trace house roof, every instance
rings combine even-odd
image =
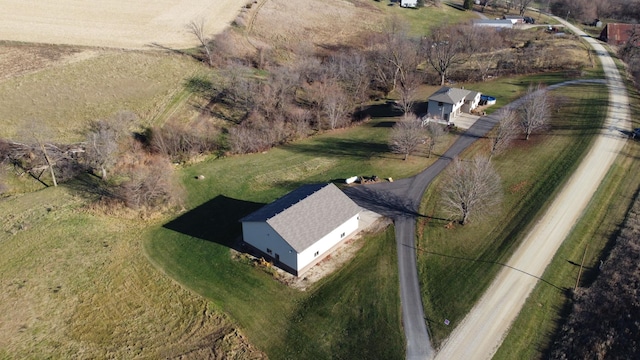
[[[456,88],[445,87],[447,86],[441,88],[431,95],[428,99],[430,101],[435,101],[450,104],[455,104],[466,98],[466,96],[471,92],[468,90]]]
[[[479,97],[480,93],[475,91],[469,91],[469,92],[465,98],[465,100],[470,100],[468,101],[474,100],[478,95]]]
[[[330,232],[360,212],[361,208],[333,184],[315,184],[305,185],[291,192],[240,220],[242,222],[267,222],[296,252],[300,253],[315,243]]]

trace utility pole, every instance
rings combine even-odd
[[[574,289],[574,292],[578,288],[582,271],[583,269],[583,265],[586,257],[588,246],[588,242],[587,244],[584,251],[578,275]]]

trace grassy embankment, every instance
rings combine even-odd
[[[545,351],[549,349],[552,336],[558,331],[563,319],[571,305],[571,291],[576,285],[579,271],[584,256],[584,267],[579,286],[588,286],[597,277],[601,259],[605,260],[611,246],[640,186],[640,178],[632,175],[640,173],[640,144],[636,141],[629,141],[609,172],[581,220],[576,225],[575,230],[565,241],[545,272],[542,278],[568,291],[558,291],[541,283],[533,291],[507,337],[495,356],[495,359],[527,358],[532,359],[547,357]],[[640,103],[640,97],[635,89],[629,88],[630,99],[636,110]],[[631,124],[633,128],[640,126],[637,121]]]
[[[548,134],[537,136],[528,141],[518,140],[508,152],[495,158],[493,162],[502,177],[505,196],[501,210],[483,221],[477,221],[463,227],[457,226],[453,229],[446,229],[447,220],[436,220],[444,216],[438,212],[439,194],[437,190],[445,179],[441,179],[428,190],[422,208],[423,213],[436,218],[422,220],[419,224],[418,259],[422,282],[425,313],[435,344],[439,344],[464,317],[514,250],[534,219],[553,197],[554,192],[566,180],[582,157],[603,121],[607,101],[605,87],[597,85],[582,85],[561,88],[553,93],[557,96],[561,94],[572,101],[553,114],[552,129]],[[480,140],[462,156],[468,158],[478,153],[487,153],[487,140]],[[449,326],[444,325],[444,318],[452,321]]]
[[[436,157],[412,156],[406,161],[400,160],[402,156],[388,154],[386,143],[391,119],[382,118],[354,128],[329,133],[257,154],[213,160],[185,168],[183,179],[189,190],[188,212],[154,232],[145,245],[151,259],[180,282],[211,300],[240,324],[252,342],[276,358],[288,357],[327,358],[338,352],[350,357],[372,351],[390,358],[402,356],[403,346],[398,304],[397,272],[392,230],[366,239],[366,244],[354,260],[334,275],[304,292],[291,289],[274,280],[267,274],[244,261],[232,260],[228,245],[242,233],[237,219],[303,183],[329,181],[355,175],[375,174],[381,177],[403,178],[416,173],[433,161]],[[193,179],[200,174],[205,175],[205,181]],[[437,151],[442,151],[449,145],[444,142]],[[371,329],[390,329],[384,334]]]

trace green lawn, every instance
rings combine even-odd
[[[507,153],[494,159],[494,164],[502,177],[505,197],[502,208],[492,217],[462,227],[458,226],[451,230],[444,227],[448,220],[437,220],[443,216],[438,210],[439,193],[437,184],[429,188],[422,207],[423,213],[435,218],[419,221],[418,260],[422,283],[425,312],[434,341],[437,346],[462,319],[482,293],[515,248],[524,234],[559,186],[566,180],[584,154],[604,119],[608,93],[603,86],[592,85],[565,87],[554,92],[575,100],[570,105],[566,105],[553,115],[552,129],[547,135],[535,137],[528,141],[518,140]],[[487,151],[487,140],[481,140],[469,149],[464,158]],[[452,325],[444,326],[444,319],[449,319]]]
[[[232,260],[228,245],[241,234],[239,219],[303,183],[324,182],[359,175],[400,178],[413,175],[434,161],[421,154],[402,162],[402,156],[388,153],[386,144],[393,118],[375,118],[360,126],[328,133],[270,150],[264,153],[215,159],[183,168],[183,180],[188,190],[187,211],[163,226],[152,231],[146,237],[145,248],[151,260],[177,281],[211,301],[240,324],[251,342],[275,358],[330,358],[336,356],[351,358],[360,354],[385,354],[384,358],[402,357],[404,349],[399,306],[395,244],[392,230],[364,239],[366,243],[355,259],[334,275],[305,292],[294,290],[273,279],[271,275],[245,261]],[[448,145],[444,142],[437,151],[444,151]],[[205,175],[205,180],[195,180],[196,175]]]
[[[428,5],[424,7],[415,9],[400,7],[400,1],[394,2],[387,0],[374,0],[373,3],[380,9],[391,16],[395,16],[407,22],[413,35],[424,35],[429,34],[432,29],[438,26],[451,24],[462,23],[474,19],[479,19],[479,17],[471,11],[465,11],[455,7],[462,6],[462,1],[451,1],[450,3],[456,5],[452,6],[443,1],[438,7]]]

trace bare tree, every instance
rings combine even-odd
[[[458,217],[460,225],[465,225],[471,218],[478,218],[489,214],[493,208],[501,203],[502,197],[501,181],[499,176],[487,158],[483,157],[477,157],[470,162],[466,162],[456,158],[448,168],[443,184],[442,195],[442,202],[443,208],[449,215]]]
[[[497,127],[494,129],[493,134],[490,138],[490,152],[489,161],[495,155],[499,154],[506,150],[517,135],[519,131],[517,115],[513,110],[503,108],[495,115],[500,121]]]
[[[211,48],[210,44],[210,40],[207,36],[205,32],[205,22],[203,17],[197,20],[193,20],[186,26],[188,31],[195,36],[199,43],[202,45],[207,57],[207,63],[211,66],[213,66],[213,61]]]
[[[423,43],[421,47],[428,62],[435,71],[440,75],[441,81],[441,85],[444,85],[448,72],[452,66],[462,63],[466,60],[464,54],[463,38],[455,27],[441,27],[433,30],[431,34]]]
[[[408,87],[412,77],[411,73],[415,72],[420,62],[419,49],[419,44],[408,36],[408,29],[405,23],[395,16],[386,23],[382,41],[376,45],[372,67],[374,71],[374,79],[377,84],[378,88],[382,89],[386,96],[397,87],[399,82],[405,82],[405,87]]]
[[[618,49],[618,54],[622,60],[628,63],[632,62],[632,60],[636,58],[640,58],[640,25],[636,25],[631,28],[628,34],[628,38],[626,42]]]
[[[409,155],[416,151],[419,146],[425,142],[426,137],[426,132],[418,119],[414,116],[407,116],[403,119],[395,124],[392,130],[390,138],[390,148],[393,153],[404,154],[403,160],[407,159]]]
[[[387,61],[386,49],[376,49],[369,53],[368,61],[370,65],[373,89],[382,92],[384,98],[386,98],[395,87],[395,67],[391,63]]]
[[[19,130],[19,137],[29,142],[34,142],[35,146],[32,150],[32,155],[38,154],[43,161],[43,165],[38,167],[44,171],[48,169],[52,179],[53,186],[57,187],[57,180],[55,171],[56,161],[56,157],[54,156],[58,149],[51,141],[54,136],[53,134],[53,130],[45,121],[33,119],[30,124],[26,124],[23,128]],[[27,149],[31,146],[25,145],[24,144],[24,148]],[[38,175],[38,180],[40,180]]]
[[[114,188],[114,193],[116,198],[122,201],[129,207],[136,209],[142,208],[149,209],[170,206],[179,205],[181,201],[182,191],[180,187],[176,182],[173,173],[173,167],[166,157],[158,155],[152,155],[136,152],[130,152],[121,163],[120,169],[124,169],[120,175],[124,180]]]
[[[99,170],[101,178],[107,180],[107,170],[117,162],[117,158],[122,139],[128,135],[128,131],[137,120],[137,116],[131,112],[120,112],[108,120],[101,119],[91,122],[86,135],[86,147],[84,156],[88,165],[95,169]]]
[[[526,11],[529,6],[533,1],[534,0],[515,0],[515,5],[519,12],[520,17],[521,16],[524,16],[525,11]]]
[[[546,90],[542,85],[535,86],[531,85],[528,89],[523,102],[518,109],[520,127],[525,136],[525,140],[528,140],[530,136],[533,132],[540,131],[548,127],[548,123],[550,119],[550,102]]]
[[[363,103],[367,100],[367,93],[369,89],[370,79],[370,75],[369,66],[365,58],[360,52],[352,51],[348,52],[343,52],[332,56],[329,60],[329,71],[335,74],[345,93],[348,97],[351,103],[351,107],[355,108]]]
[[[326,120],[328,128],[332,130],[344,126],[347,122],[348,115],[350,111],[350,104],[347,97],[339,86],[333,86],[325,93],[321,103],[322,112]]]
[[[217,148],[216,138],[220,131],[210,123],[194,121],[187,123],[180,123],[174,120],[171,120],[161,127],[151,128],[150,141],[151,147],[156,151],[167,156],[172,162],[184,162],[198,155],[207,153]]]
[[[400,106],[404,114],[406,115],[412,112],[414,105],[416,101],[418,88],[423,82],[423,78],[422,73],[416,69],[404,72],[400,79],[399,84],[397,91],[400,96],[398,103]]]
[[[482,80],[484,82],[491,68],[496,66],[496,59],[500,57],[502,49],[506,48],[507,46],[500,32],[485,27],[471,26],[460,26],[460,30],[465,39],[464,44],[465,50],[469,55],[469,60],[472,61],[475,72],[479,73]]]
[[[427,125],[427,129],[428,137],[426,141],[427,143],[428,153],[427,157],[430,158],[430,157],[438,143],[440,142],[445,133],[443,126],[435,122],[429,122]]]

